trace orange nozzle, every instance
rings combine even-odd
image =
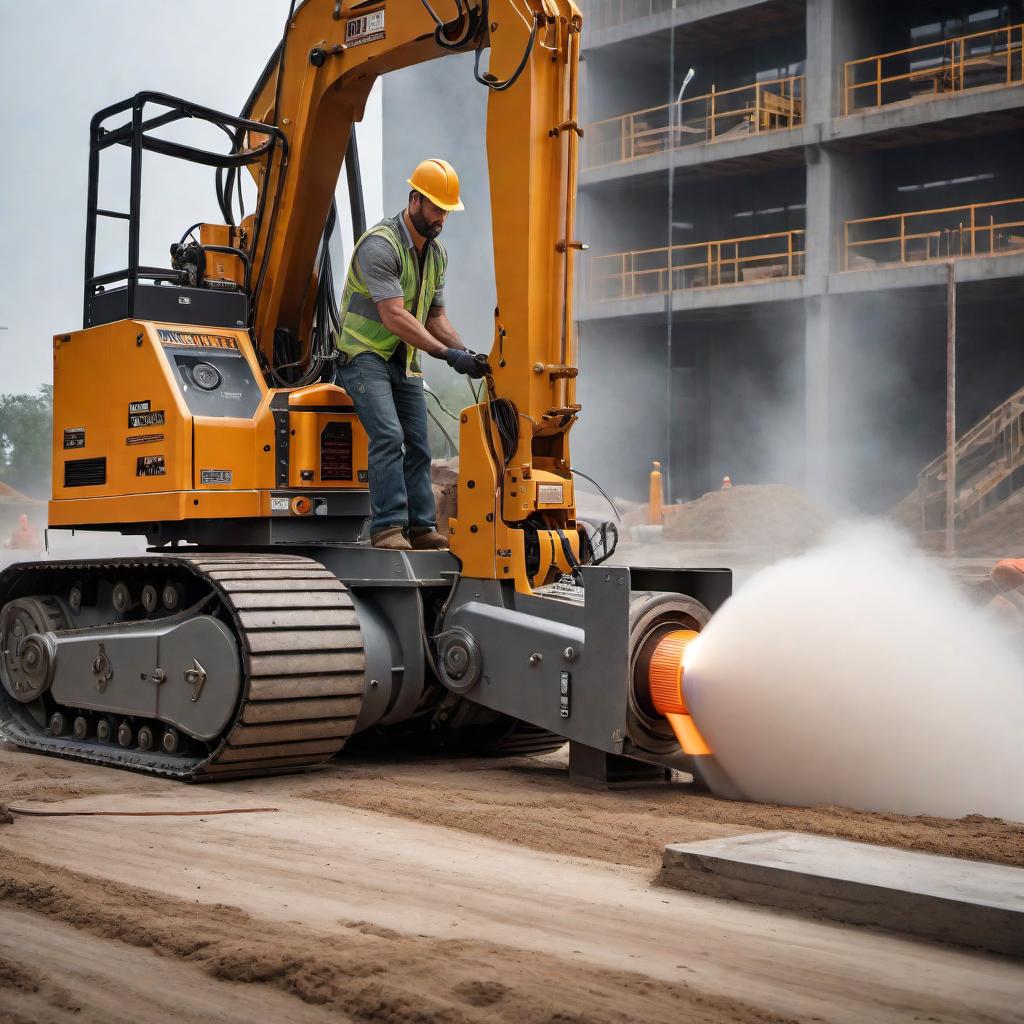
[[[685,699],[683,685],[685,653],[688,647],[699,635],[695,630],[681,629],[666,634],[658,643],[651,657],[648,672],[648,682],[652,703],[657,712],[665,717],[674,732],[683,752],[690,755],[707,755],[712,752],[690,715]]]

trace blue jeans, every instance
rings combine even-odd
[[[363,352],[338,369],[339,382],[350,396],[359,419],[369,436],[369,485],[372,513],[371,534],[393,527],[435,527],[436,511],[431,482],[431,456],[428,438],[426,404],[422,378],[407,376],[403,365],[397,358],[387,361],[372,353]]]

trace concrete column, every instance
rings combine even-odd
[[[842,0],[806,0],[806,59],[805,116],[807,124],[821,124],[829,121],[839,109],[836,101],[837,81],[834,52],[836,37],[835,22],[837,5]]]
[[[812,296],[805,303],[805,422],[806,440],[805,463],[805,490],[811,498],[821,501],[830,498],[832,476],[830,465],[833,456],[830,431],[831,373],[834,340],[832,335],[835,325],[828,296]]]

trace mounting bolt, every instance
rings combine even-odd
[[[535,667],[540,664],[543,660],[543,655],[538,652],[533,652],[529,657],[528,661],[531,666]]]
[[[379,681],[376,679],[371,679],[369,684],[371,688],[377,688],[379,685]]]
[[[568,662],[572,662],[576,659],[577,655],[575,648],[571,646],[567,646],[563,652],[564,659]]]

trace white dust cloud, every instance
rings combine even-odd
[[[867,523],[844,526],[830,533],[821,547],[758,572],[716,615],[687,655],[685,689],[690,708],[726,776],[750,799],[796,805],[841,805],[859,809],[954,817],[975,813],[1024,822],[1024,641],[969,600],[937,565],[932,564],[886,525]]]

